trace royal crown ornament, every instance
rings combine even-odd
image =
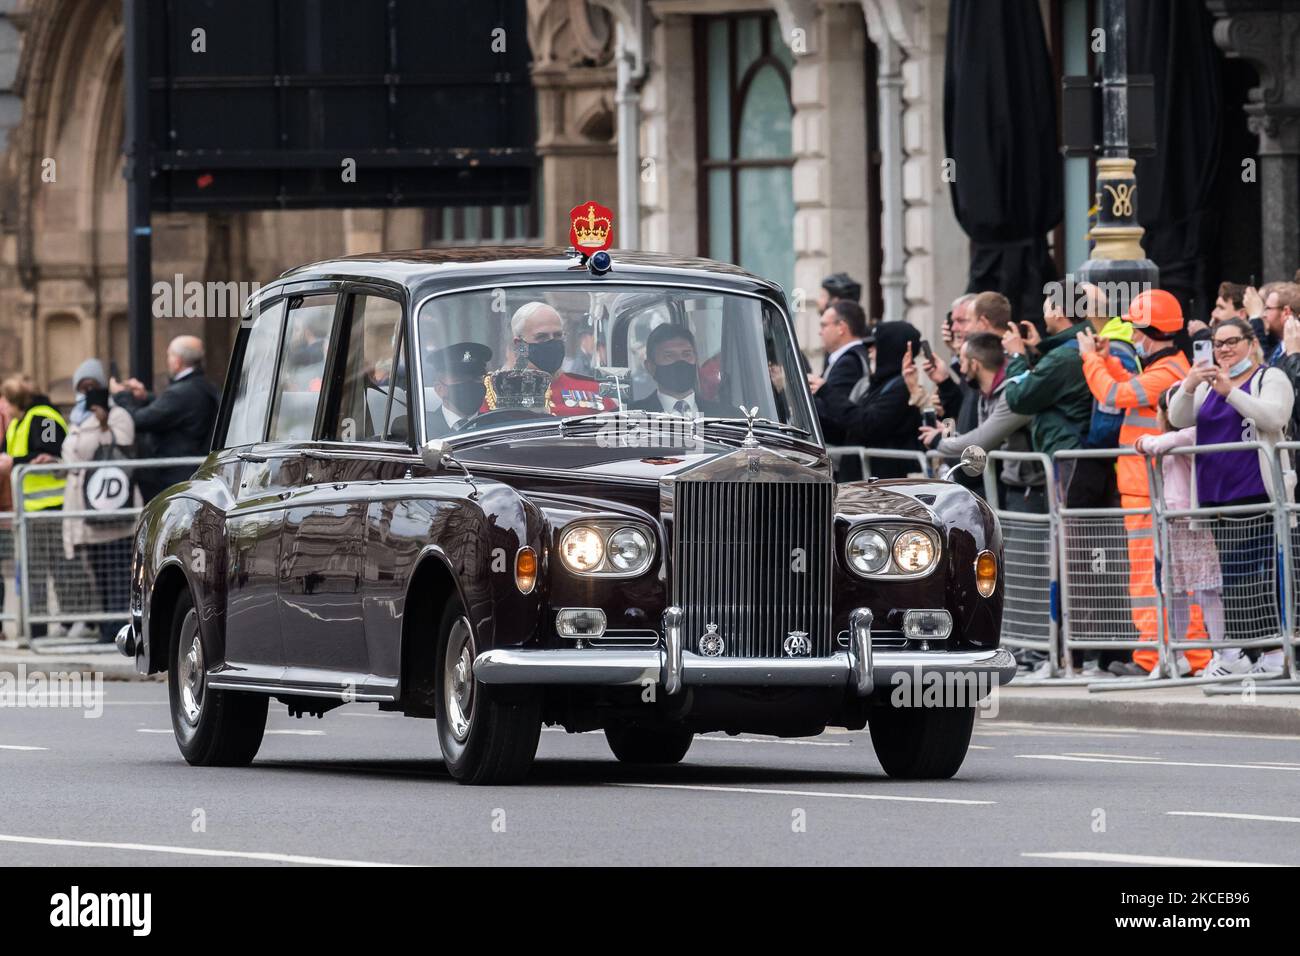
[[[569,236],[571,245],[586,257],[596,252],[610,248],[613,243],[613,212],[608,208],[592,201],[586,201],[571,209],[570,214],[571,227]]]

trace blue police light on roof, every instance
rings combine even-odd
[[[608,252],[602,250],[593,254],[588,261],[588,267],[593,274],[602,275],[608,272],[612,267],[612,258]]]

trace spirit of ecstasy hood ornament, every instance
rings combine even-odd
[[[747,409],[743,406],[737,406],[746,420],[747,426],[747,433],[742,443],[742,447],[751,448],[759,447],[759,443],[754,434],[753,429],[755,421],[758,416],[758,407],[756,406]]]

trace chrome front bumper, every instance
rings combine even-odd
[[[531,685],[644,686],[658,683],[669,695],[678,693],[683,686],[745,686],[850,687],[857,696],[869,696],[877,686],[892,687],[895,673],[914,677],[930,674],[991,675],[999,686],[1009,683],[1016,673],[1016,662],[1008,649],[952,652],[940,651],[872,650],[870,631],[872,616],[869,609],[859,608],[850,615],[850,649],[822,658],[756,659],[705,657],[682,649],[681,609],[669,607],[664,616],[665,648],[632,650],[594,649],[566,649],[550,650],[503,648],[485,651],[475,658],[473,675],[484,684]]]

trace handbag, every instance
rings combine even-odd
[[[134,521],[134,516],[118,514],[122,509],[129,507],[135,496],[134,469],[130,469],[109,465],[87,470],[83,488],[87,509],[103,513],[86,517],[87,524],[102,528],[120,525],[129,528]],[[133,458],[129,448],[124,448],[114,440],[110,443],[99,445],[93,457],[92,461],[129,461]]]

